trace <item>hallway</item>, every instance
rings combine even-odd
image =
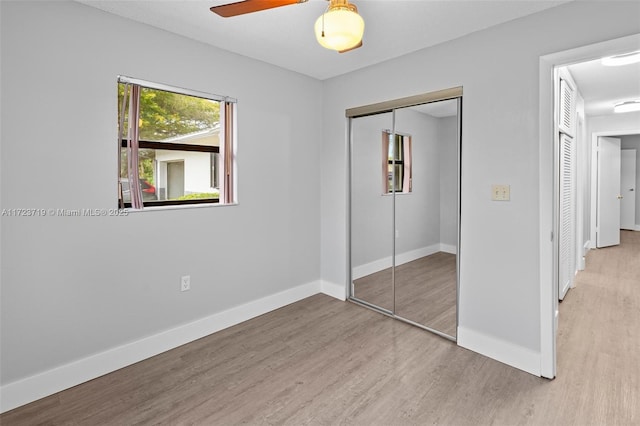
[[[570,289],[561,305],[557,346],[558,376],[554,383],[562,385],[563,390],[561,398],[575,413],[563,413],[567,420],[559,423],[566,424],[572,416],[578,415],[577,424],[639,424],[640,415],[640,232],[621,231],[621,245],[591,250],[587,254],[586,269],[576,275],[575,288]]]

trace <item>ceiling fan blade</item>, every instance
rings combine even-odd
[[[215,13],[223,17],[230,17],[283,6],[298,3],[302,3],[308,0],[244,0],[246,1],[241,1],[218,6],[211,7],[210,10]]]
[[[341,53],[345,53],[356,49],[363,46],[362,40],[361,42],[360,40],[359,44],[355,45],[355,46],[348,49],[342,50],[337,52]]]

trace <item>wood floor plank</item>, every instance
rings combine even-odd
[[[431,254],[395,267],[395,300],[396,315],[441,332],[455,338],[457,326],[457,288],[456,255],[442,252]],[[391,267],[354,280],[354,294],[359,299],[391,311],[393,307],[393,291],[391,282],[392,278]]]
[[[17,425],[391,425],[640,425],[640,232],[622,232],[622,246],[593,250],[588,254],[586,270],[578,274],[575,285],[561,303],[558,343],[558,377],[554,380],[541,379],[459,347],[449,341],[354,304],[317,295],[46,398],[0,415],[0,425]]]

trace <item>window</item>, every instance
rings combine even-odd
[[[234,176],[235,166],[235,100],[133,79],[126,77],[118,77],[119,129],[119,206],[140,209],[150,206],[185,205],[207,203],[232,204],[235,200]]]
[[[382,133],[382,150],[383,154],[382,161],[383,185],[383,194],[398,192],[403,193],[408,193],[412,191],[412,163],[411,159],[412,155],[411,139],[411,135],[405,135],[384,130]]]

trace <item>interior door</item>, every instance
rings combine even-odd
[[[621,196],[620,192],[621,176],[621,141],[619,138],[607,137],[598,137],[598,175],[597,208],[597,228],[596,239],[598,248],[616,245],[620,245],[620,206]]]
[[[636,212],[636,149],[623,149],[621,152],[621,183],[620,194],[623,198],[620,200],[621,208],[620,229],[635,230],[636,222],[635,218]]]
[[[559,259],[558,272],[559,276],[558,283],[558,299],[562,300],[573,283],[576,269],[576,253],[575,251],[576,243],[576,151],[575,142],[573,138],[565,134],[561,134],[560,139],[560,194],[559,205],[560,209],[559,234]]]

